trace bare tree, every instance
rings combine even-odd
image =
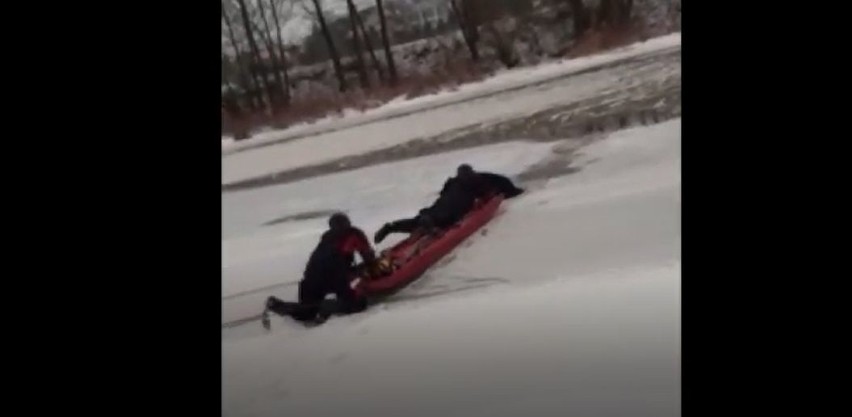
[[[239,116],[242,112],[238,102],[238,95],[231,86],[231,76],[236,75],[238,78],[240,74],[240,70],[237,62],[232,62],[230,56],[224,53],[222,55],[222,83],[228,87],[222,91],[222,107],[231,116]]]
[[[279,7],[282,5],[281,0],[279,0],[277,4],[274,0],[270,0],[270,6],[274,23],[276,27],[277,44],[281,61],[284,80],[284,91],[286,104],[289,104],[290,100],[290,83],[288,71],[288,67],[289,65],[286,52],[282,38],[281,20],[279,16]],[[284,0],[290,7],[287,14],[289,16],[292,9],[292,2],[289,0]]]
[[[260,79],[264,90],[268,92],[270,91],[269,85],[266,76],[262,71],[259,48],[258,47],[255,40],[251,22],[245,0],[237,0],[239,7],[243,25],[250,47],[251,64],[252,72]],[[270,94],[270,105],[274,99]]]
[[[371,86],[369,80],[367,73],[366,67],[361,48],[360,36],[357,23],[357,10],[351,0],[347,0],[348,9],[352,35],[352,44],[357,64],[359,77],[362,88],[367,89]]]
[[[312,0],[316,14],[315,15],[318,21],[332,59],[333,65],[339,84],[339,91],[344,92],[347,88],[346,80],[340,62],[340,58],[334,43],[333,39],[326,23],[320,2],[320,0]]]
[[[382,0],[376,0],[380,23],[380,28],[382,37],[382,41],[385,52],[385,54],[391,85],[395,85],[398,80],[398,76],[395,64],[390,45],[388,34],[386,17],[385,16],[383,2]]]
[[[498,59],[508,68],[512,68],[518,65],[520,61],[515,52],[512,45],[511,40],[507,40],[503,34],[502,35],[495,22],[490,22],[484,26],[493,38],[493,45],[497,52]]]
[[[356,19],[366,45],[366,48],[369,53],[371,60],[380,80],[384,81],[385,79],[383,70],[379,61],[376,56],[372,41],[368,32],[366,31],[365,26],[360,14],[356,7],[355,14]]]
[[[618,11],[618,24],[625,25],[629,24],[632,16],[633,0],[622,0],[617,3],[619,4]]]
[[[574,34],[575,37],[581,37],[591,26],[591,18],[589,9],[584,4],[583,0],[567,0],[571,10],[573,18]]]
[[[270,96],[280,97],[284,102],[286,99],[283,89],[286,88],[279,72],[281,66],[274,45],[272,38],[268,20],[267,21],[264,5],[264,0],[257,0],[257,4],[260,15],[260,19],[263,25],[263,30],[257,29],[261,34],[261,38],[266,46],[269,57],[272,63],[273,70],[272,74],[275,82],[275,86],[270,86]]]
[[[599,25],[607,25],[611,27],[628,25],[630,21],[633,4],[633,0],[600,0],[597,24]]]
[[[253,93],[259,91],[259,82],[254,71],[249,69],[250,77],[246,77],[241,61],[244,56],[237,40],[232,23],[228,15],[224,0],[222,0],[222,18],[226,26],[228,33],[228,37],[234,51],[235,58],[235,62],[241,83],[244,89],[248,92],[248,105],[251,110],[255,110],[262,107],[262,102],[256,104],[256,100],[261,101]]]
[[[595,20],[596,27],[601,27],[609,24],[612,16],[613,4],[611,0],[600,0],[600,1],[596,15],[596,22]]]
[[[473,12],[475,7],[471,1],[467,0],[450,0],[450,6],[459,26],[466,44],[470,52],[472,60],[475,62],[479,61],[480,55],[479,56],[478,43],[479,39],[478,24],[475,20],[475,15]]]

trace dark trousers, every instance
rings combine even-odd
[[[394,221],[388,224],[388,233],[412,233],[416,230],[421,227],[421,223],[418,217],[413,218],[403,219]]]
[[[308,277],[299,283],[299,302],[301,306],[298,312],[292,315],[295,320],[306,321],[316,319],[321,310],[321,305],[327,294],[335,294],[338,307],[335,312],[342,314],[351,314],[363,311],[367,308],[366,299],[360,296],[352,289],[348,279],[348,274],[343,273],[336,276],[314,277]]]
[[[410,234],[419,229],[433,229],[431,228],[445,229],[460,221],[464,216],[465,212],[461,212],[455,213],[435,210],[431,208],[421,210],[417,217],[397,220],[388,224],[388,233],[406,233]]]

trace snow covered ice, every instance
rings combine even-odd
[[[378,108],[340,118],[329,117],[313,124],[301,124],[282,131],[271,130],[260,133],[254,138],[239,142],[223,138],[223,183],[231,183],[300,166],[328,161],[340,157],[389,147],[476,123],[489,123],[540,110],[614,92],[625,92],[635,87],[638,77],[644,80],[660,80],[672,75],[660,70],[644,75],[647,69],[596,71],[563,79],[569,75],[624,59],[646,57],[680,48],[681,40],[680,34],[673,34],[592,56],[540,65],[536,67],[508,70],[484,81],[463,86],[456,91],[449,91],[408,100],[397,100]],[[279,146],[263,146],[282,140],[289,140]]]
[[[527,194],[505,203],[498,217],[418,281],[391,300],[355,316],[335,318],[319,328],[306,329],[277,316],[267,334],[257,322],[223,329],[223,416],[522,416],[680,416],[680,118],[661,123],[613,132],[578,150],[571,158],[572,174],[529,180]],[[331,209],[347,211],[355,224],[372,234],[384,221],[410,216],[433,199],[445,179],[461,161],[471,163],[475,168],[518,176],[540,162],[559,157],[566,143],[518,141],[378,165],[276,186],[223,194],[223,324],[258,314],[267,295],[294,300],[301,272]],[[291,144],[274,145],[283,154]],[[398,237],[391,237],[379,247],[390,246]]]
[[[224,416],[431,416],[499,417],[504,416],[680,416],[680,118],[661,123],[548,142],[510,135],[511,141],[379,164],[292,182],[222,193],[222,407]],[[581,107],[556,116],[581,117],[595,99],[602,109],[639,96],[645,86],[680,85],[680,34],[673,34],[593,56],[506,71],[481,82],[411,100],[396,100],[377,108],[277,131],[269,130],[243,142],[222,137],[223,185],[402,144],[462,128],[495,125],[510,119],[528,124],[534,112],[582,103]],[[281,317],[272,317],[271,331],[265,331],[256,319],[268,295],[294,301],[304,265],[333,211],[342,210],[370,236],[386,221],[411,216],[434,200],[444,181],[461,162],[519,180],[528,193],[503,203],[497,217],[412,284],[388,300],[358,315],[333,318],[322,326],[308,329]],[[390,247],[403,236],[391,235],[378,248]],[[651,104],[666,94],[648,94]]]

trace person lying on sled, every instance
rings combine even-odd
[[[473,191],[477,198],[481,198],[497,194],[502,194],[505,199],[513,198],[523,193],[524,190],[515,186],[510,179],[502,175],[488,172],[476,171],[468,164],[463,164],[458,167],[456,176],[448,179],[444,185],[445,189],[450,184],[461,182],[468,185],[466,186]]]
[[[357,251],[367,266],[377,265],[375,253],[362,230],[351,225],[350,219],[344,213],[334,213],[329,220],[329,229],[322,236],[319,243],[310,256],[302,279],[299,284],[299,302],[302,306],[297,314],[292,315],[294,319],[301,321],[317,320],[320,309],[320,304],[328,294],[334,294],[341,307],[341,314],[350,314],[364,311],[367,307],[366,299],[358,295],[351,286],[350,280],[354,266],[354,255]]]
[[[463,219],[465,215],[474,208],[476,200],[498,194],[502,194],[506,198],[514,198],[525,191],[517,187],[507,177],[497,174],[486,172],[476,172],[469,164],[463,164],[458,167],[456,176],[448,179],[445,183],[436,201],[429,207],[422,209],[416,217],[398,220],[384,224],[374,235],[374,241],[379,244],[389,233],[411,233],[417,230],[445,229]]]

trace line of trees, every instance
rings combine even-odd
[[[240,106],[236,102],[236,93],[240,90],[246,94],[249,111],[266,110],[289,106],[291,100],[287,53],[281,29],[285,21],[291,16],[292,2],[288,0],[221,0],[224,39],[223,58],[223,71],[223,80],[228,81],[235,79],[239,81],[237,86],[228,83],[223,102],[233,112],[238,112]]]
[[[379,16],[381,39],[387,70],[387,78],[384,69],[379,61],[374,48],[375,42],[366,29],[360,12],[352,0],[346,0],[352,39],[352,52],[356,59],[359,77],[363,88],[369,88],[371,84],[365,60],[363,56],[365,47],[370,57],[373,68],[377,75],[379,80],[394,85],[399,80],[393,55],[391,49],[391,41],[388,34],[388,23],[386,18],[383,0],[376,0],[376,6]],[[318,24],[326,44],[338,83],[338,88],[341,92],[346,91],[349,87],[346,80],[337,46],[329,29],[323,8],[320,0],[311,0],[314,8],[309,11]]]
[[[493,26],[493,21],[507,13],[524,13],[531,3],[511,0],[447,0],[464,39],[473,61],[480,61],[480,53],[481,31],[485,30],[493,36],[499,59],[509,68],[517,63],[509,50],[510,46],[501,37],[501,33]],[[563,2],[571,12],[574,37],[581,37],[590,29],[601,29],[605,27],[622,27],[630,24],[634,4],[633,0],[597,0],[597,10],[590,6],[589,1],[579,0],[549,0],[553,4]]]
[[[237,81],[227,85],[223,102],[235,114],[244,106],[251,111],[274,111],[289,106],[292,100],[290,69],[291,61],[282,28],[293,15],[293,7],[298,4],[312,19],[321,34],[331,62],[339,91],[344,92],[353,88],[347,79],[342,61],[343,52],[354,59],[354,66],[361,89],[369,89],[378,84],[396,85],[400,78],[391,48],[393,41],[389,26],[394,16],[388,14],[387,4],[393,0],[375,0],[375,10],[378,16],[378,33],[365,27],[362,12],[353,0],[345,0],[349,37],[348,45],[340,45],[330,31],[323,0],[222,0],[223,40],[223,81]],[[482,58],[481,48],[484,34],[488,36],[499,60],[507,67],[517,65],[519,60],[515,55],[513,41],[506,38],[494,22],[504,16],[527,12],[532,7],[532,0],[439,0],[444,2],[463,39],[472,61],[479,62]],[[634,0],[597,0],[594,8],[588,0],[543,0],[570,10],[573,36],[581,36],[591,29],[629,24]],[[242,96],[242,107],[236,98]]]
[[[594,28],[599,29],[605,27],[616,27],[628,25],[631,19],[634,4],[633,0],[599,0],[598,7],[596,11],[587,6],[583,0],[565,0],[573,14],[573,28],[575,36],[580,37],[590,29]]]
[[[293,7],[298,4],[313,18],[323,36],[336,78],[338,91],[345,92],[351,88],[344,73],[340,48],[331,35],[322,0],[221,0],[223,30],[223,81],[226,85],[223,97],[224,104],[231,112],[238,113],[240,108],[237,97],[245,97],[245,105],[251,111],[265,110],[269,111],[288,107],[291,101],[289,62],[282,26],[292,15]],[[351,52],[356,59],[361,88],[372,87],[370,72],[364,54],[368,55],[371,68],[379,82],[394,85],[399,79],[393,55],[383,1],[375,0],[380,19],[380,39],[373,39],[365,26],[362,16],[353,0],[346,0],[352,36]],[[384,63],[380,62],[377,46],[380,41],[384,52]],[[229,82],[236,79],[235,85]]]

